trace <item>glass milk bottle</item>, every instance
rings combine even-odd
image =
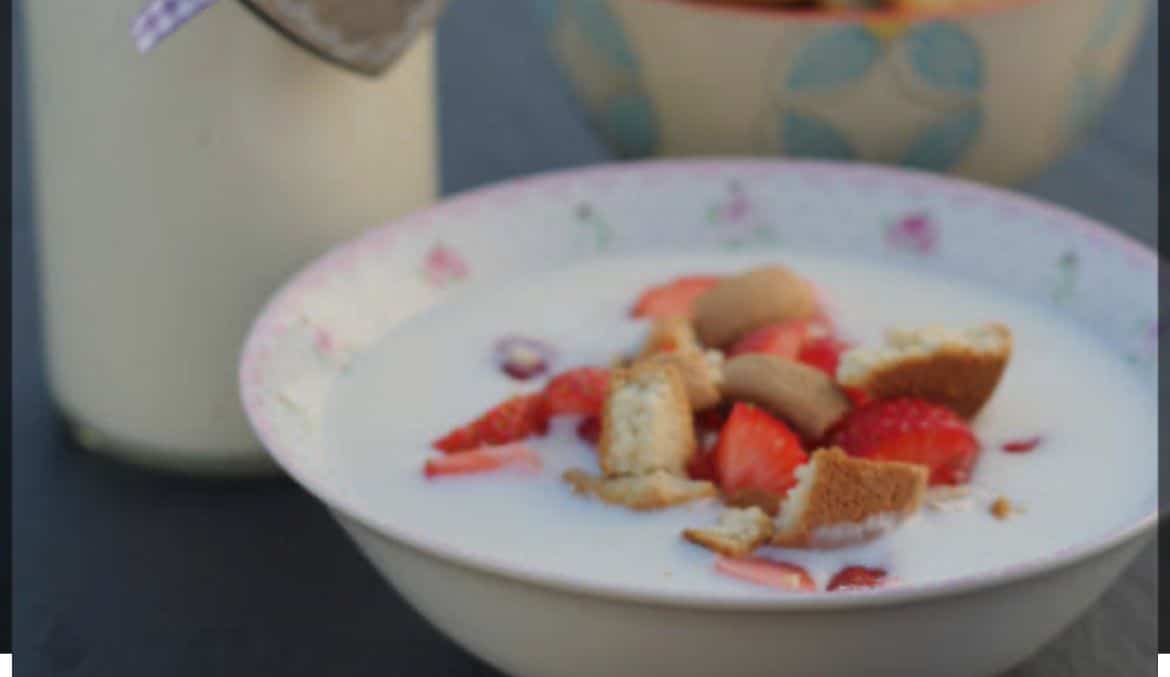
[[[424,31],[383,76],[373,78],[355,74],[311,54],[231,0],[221,0],[145,55],[138,54],[126,28],[145,0],[26,0],[23,5],[28,59],[42,296],[48,366],[54,399],[86,447],[139,463],[206,473],[260,473],[273,468],[249,430],[237,396],[236,361],[247,328],[269,294],[289,275],[333,244],[431,201],[437,191],[432,31]]]

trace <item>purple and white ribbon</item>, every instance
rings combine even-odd
[[[131,35],[140,54],[147,52],[197,14],[214,4],[217,0],[150,0],[144,9],[136,16],[131,25]]]

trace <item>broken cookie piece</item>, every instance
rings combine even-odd
[[[726,510],[720,515],[716,526],[705,529],[688,529],[683,532],[684,539],[720,554],[731,557],[744,557],[766,543],[772,536],[774,527],[768,515],[757,506],[745,509],[734,508]]]
[[[709,409],[719,404],[722,399],[720,384],[722,377],[720,365],[722,361],[721,355],[716,352],[715,356],[709,356],[702,353],[661,353],[639,360],[639,363],[668,365],[676,369],[682,378],[688,400],[693,410],[698,411]]]
[[[834,423],[841,419],[851,408],[849,399],[837,384],[819,369],[768,354],[754,353],[737,356],[726,362],[723,369],[723,392],[727,398],[754,403],[789,421],[807,438],[819,441]]]
[[[989,507],[989,512],[998,520],[1006,520],[1023,511],[1021,507],[1003,496],[999,496],[993,501]]]
[[[838,447],[815,451],[810,462],[796,471],[798,483],[789,493],[776,520],[776,532],[771,541],[774,545],[798,548],[830,549],[848,546],[873,539],[893,529],[918,509],[926,489],[928,472],[924,467],[908,463],[875,461],[850,457]]]
[[[683,380],[678,369],[668,363],[642,362],[629,369],[617,369],[612,372],[602,410],[602,426],[599,447],[599,464],[607,477],[644,474],[661,470],[681,476],[696,447],[691,409]]]
[[[718,491],[712,483],[705,481],[697,481],[663,471],[657,471],[642,475],[606,478],[591,475],[581,470],[574,469],[565,472],[562,477],[577,493],[595,496],[604,502],[637,510],[654,510],[717,496]]]
[[[888,332],[885,345],[877,349],[854,349],[843,354],[837,373],[837,380],[842,386],[860,389],[876,400],[905,396],[915,397],[946,406],[965,418],[974,417],[992,396],[1010,359],[1012,351],[1012,336],[1008,327],[997,322],[963,329],[954,329],[936,326],[914,329],[895,329]]]
[[[701,347],[690,321],[684,317],[671,316],[656,319],[651,326],[650,332],[644,345],[638,357],[640,358],[666,352],[690,352],[701,351]]]
[[[722,370],[723,354],[716,350],[703,351],[688,319],[679,317],[670,317],[657,320],[652,327],[650,335],[639,357],[639,361],[663,363],[674,366],[682,377],[691,407],[696,411],[708,409],[720,403],[721,399],[720,384],[722,380]]]
[[[817,301],[810,286],[799,276],[784,266],[775,265],[760,268],[738,275],[726,278],[697,298],[694,303],[694,328],[703,344],[711,347],[724,348],[749,332],[769,324],[810,317],[817,311]]]

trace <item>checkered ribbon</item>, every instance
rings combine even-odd
[[[133,20],[130,31],[139,52],[144,54],[193,17],[216,2],[216,0],[150,0],[146,6]]]

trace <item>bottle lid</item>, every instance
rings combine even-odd
[[[380,75],[408,48],[418,34],[435,23],[445,4],[445,0],[239,0],[243,5],[280,33],[317,55],[351,70],[368,75]],[[197,15],[214,4],[217,0],[150,0],[131,24],[131,34],[139,51],[145,53]]]
[[[243,4],[280,32],[317,55],[352,70],[368,75],[380,75],[407,49],[417,35],[434,24],[442,10],[446,0],[240,0]]]

